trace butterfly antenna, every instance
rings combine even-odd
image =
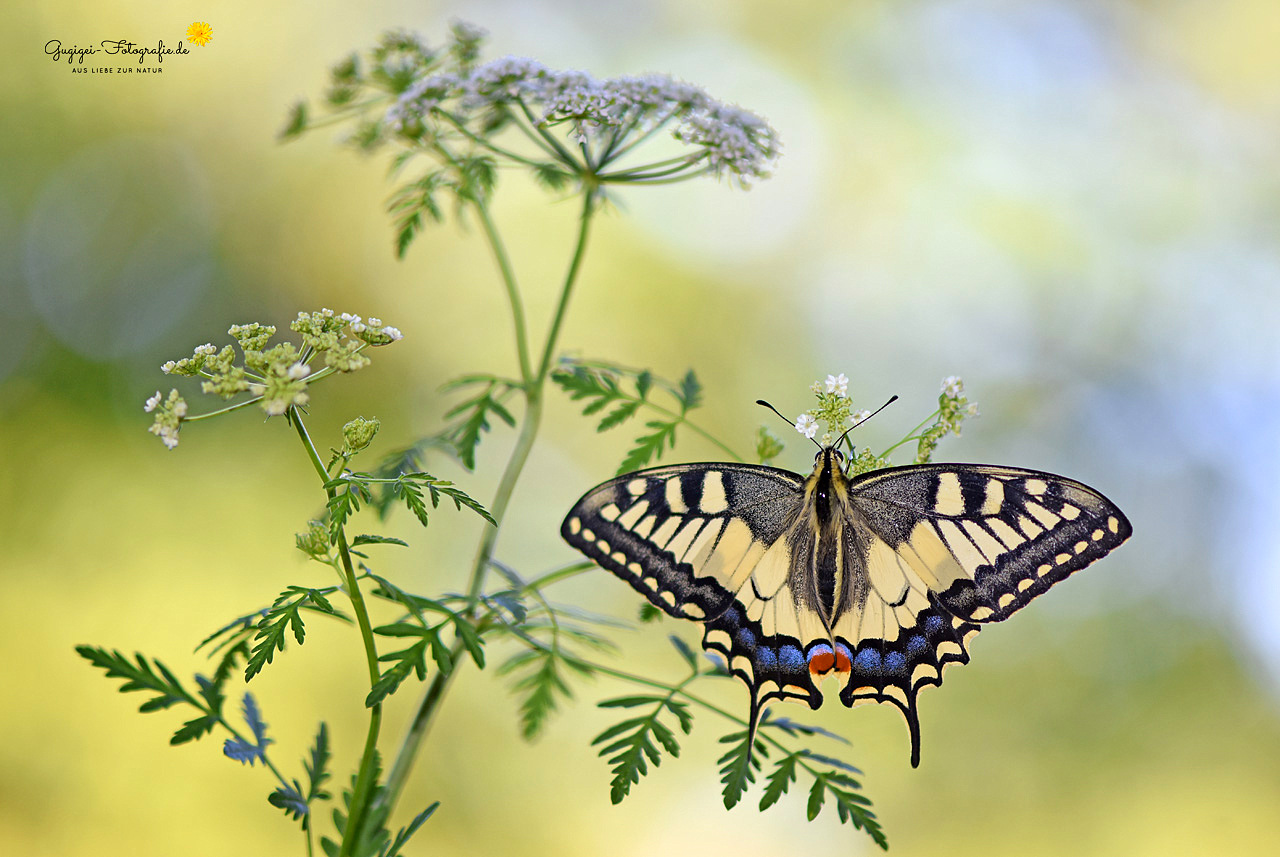
[[[895,394],[889,400],[874,411],[847,429],[833,445],[833,448],[838,448],[850,432],[873,417],[898,399],[899,397]]]
[[[790,425],[794,427],[794,423],[769,403],[761,399],[756,401],[756,404],[763,406],[769,409]],[[822,449],[822,445],[812,438],[808,438],[820,449]]]

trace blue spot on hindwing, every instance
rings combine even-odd
[[[779,647],[777,657],[779,666],[783,671],[788,673],[807,672],[807,665],[802,652],[796,645],[785,644]]]
[[[907,664],[907,659],[902,653],[895,651],[890,651],[885,658],[885,668],[888,673],[900,673],[904,672]]]
[[[853,666],[864,673],[879,674],[882,668],[881,661],[881,656],[878,650],[871,648],[862,648],[856,655],[853,660]]]
[[[755,651],[754,655],[757,675],[764,673],[771,673],[776,671],[778,666],[778,660],[776,651],[766,646],[762,646]]]

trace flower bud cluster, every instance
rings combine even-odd
[[[314,312],[300,312],[289,327],[302,338],[302,348],[289,341],[269,345],[278,330],[274,326],[255,323],[233,325],[227,332],[237,343],[218,349],[210,343],[195,348],[191,357],[168,361],[160,367],[165,374],[202,378],[202,392],[229,400],[242,393],[250,393],[268,416],[282,416],[289,408],[309,403],[308,385],[319,377],[334,372],[354,372],[371,362],[363,352],[370,347],[385,345],[403,339],[402,332],[376,318],[365,319],[350,313],[338,314],[327,308]],[[169,449],[176,448],[180,423],[189,419],[186,404],[175,389],[163,403],[159,393],[147,400],[145,410],[156,415],[150,431],[158,435]],[[324,361],[324,369],[313,373],[312,362],[318,358]],[[242,359],[237,361],[237,345]]]
[[[855,423],[856,418],[852,410],[852,403],[848,395],[848,379],[845,374],[828,375],[825,382],[815,382],[810,388],[818,400],[818,406],[807,411],[799,416],[795,424],[796,430],[807,438],[813,439],[817,434],[819,423],[824,423],[827,428],[820,442],[825,446],[829,445]]]
[[[976,403],[970,403],[965,395],[962,378],[956,376],[950,376],[943,380],[939,397],[938,417],[934,424],[923,432],[918,443],[916,461],[922,464],[930,461],[939,441],[950,433],[960,437],[962,423],[967,418],[980,415]]]

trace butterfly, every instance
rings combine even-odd
[[[821,447],[809,477],[775,467],[733,463],[702,463],[665,466],[621,475],[586,492],[565,518],[560,533],[569,544],[619,577],[669,615],[703,623],[703,648],[718,655],[751,692],[749,739],[753,741],[762,707],[774,699],[802,701],[817,710],[824,699],[817,682],[834,676],[842,704],[891,703],[904,714],[910,734],[912,767],[920,765],[920,732],[916,698],[923,686],[940,685],[945,665],[969,662],[968,644],[984,625],[1004,620],[1057,583],[1109,553],[1131,536],[1131,524],[1103,494],[1075,480],[1034,470],[978,464],[933,464],[890,467],[849,477],[839,448]]]

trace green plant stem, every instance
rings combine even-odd
[[[556,308],[551,327],[546,340],[536,382],[540,391],[547,377],[569,301],[579,273],[589,235],[589,227],[596,204],[597,185],[594,181],[584,178],[583,203],[575,249],[561,294]]]
[[[380,703],[370,707],[370,721],[356,783],[353,789],[347,824],[339,857],[348,857],[360,835],[360,829],[365,816],[369,796],[373,791],[377,753],[377,743],[382,717],[382,707]],[[353,608],[364,646],[371,687],[377,683],[380,675],[377,652],[370,620],[354,568],[344,530],[339,527],[337,535],[337,545],[342,563],[347,592]],[[295,407],[290,407],[290,417],[314,467],[324,483],[329,483],[330,477]],[[335,487],[325,487],[330,501],[336,494]]]
[[[526,323],[522,300],[517,281],[504,245],[486,206],[483,200],[477,200],[474,204],[486,236],[499,267],[502,281],[507,294],[511,310],[516,341],[516,346],[522,381],[527,388],[533,379],[531,368]]]
[[[467,591],[472,603],[467,614],[473,615],[512,495],[537,435],[541,418],[545,385],[558,338],[585,252],[591,218],[595,210],[595,184],[588,182],[584,190],[584,202],[573,255],[547,337],[536,375],[529,377],[522,362],[522,373],[527,379],[525,388],[526,410],[520,431],[489,510],[495,524],[483,532],[473,564]],[[461,663],[462,642],[456,639],[449,651],[456,666],[447,673],[436,672],[418,706],[387,779],[381,804],[394,809],[422,742]],[[481,206],[477,206],[493,249],[498,258],[514,313],[523,321],[519,293],[496,230]]]
[[[621,141],[617,138],[612,139],[601,159],[602,164],[610,163],[618,160],[649,139],[659,131],[667,126],[670,120],[675,116],[677,109],[673,108],[663,117],[653,122],[650,128],[620,147],[616,145]]]
[[[932,420],[940,415],[941,409],[937,409],[918,424],[901,440],[884,450],[878,457],[884,459],[893,451],[912,440],[917,440],[923,435],[917,434],[921,429]]]

